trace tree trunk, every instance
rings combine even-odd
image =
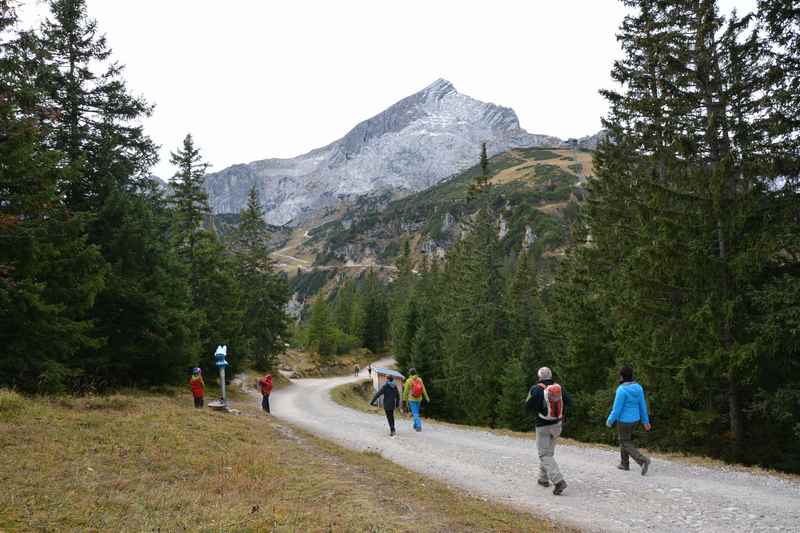
[[[741,460],[744,450],[744,432],[742,410],[739,394],[740,394],[739,388],[736,382],[733,378],[729,378],[728,393],[730,427],[734,438],[734,446],[733,450],[735,460]]]

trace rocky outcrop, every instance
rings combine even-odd
[[[525,234],[523,240],[523,244],[522,242],[523,249],[528,250],[530,246],[534,244],[537,238],[537,235],[529,225],[525,225]]]
[[[577,146],[579,148],[594,150],[596,149],[600,142],[602,142],[608,135],[606,130],[602,130],[594,135],[585,136],[580,138],[576,140]]]
[[[459,93],[450,82],[440,79],[422,90],[398,102],[383,112],[359,124],[343,137],[329,145],[291,159],[270,159],[233,166],[207,176],[206,186],[214,213],[238,212],[245,205],[249,189],[253,186],[259,191],[268,222],[279,225],[299,221],[303,216],[346,199],[385,190],[414,192],[425,189],[449,176],[474,164],[478,159],[481,143],[485,142],[490,156],[514,147],[563,144],[559,138],[530,134],[521,128],[513,109],[479,101]]]
[[[452,214],[448,212],[444,215],[441,228],[442,233],[446,232],[454,225],[456,221]]]
[[[499,220],[498,239],[503,240],[508,233],[508,224],[504,217],[501,214]]]

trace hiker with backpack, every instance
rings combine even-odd
[[[400,404],[400,394],[395,383],[393,375],[388,375],[387,380],[381,388],[376,393],[369,404],[374,406],[379,397],[383,396],[383,406],[390,430],[390,436],[396,436],[394,413],[395,409],[399,408]]]
[[[616,467],[627,472],[630,468],[629,460],[631,456],[641,469],[641,475],[647,475],[651,460],[642,454],[635,446],[633,442],[633,432],[636,426],[641,422],[646,431],[650,431],[651,427],[643,387],[633,380],[633,368],[624,365],[619,371],[619,384],[616,390],[614,403],[606,423],[607,427],[611,428],[616,422],[618,429],[621,463]]]
[[[543,367],[538,370],[538,382],[531,387],[526,402],[526,407],[537,415],[535,423],[537,448],[540,461],[538,484],[544,487],[549,487],[551,481],[554,485],[553,495],[558,495],[562,494],[567,485],[554,458],[555,446],[562,431],[562,427],[565,416],[565,408],[571,408],[571,399],[562,386],[554,382],[552,378],[552,371],[547,367]]]
[[[258,384],[260,391],[262,395],[262,409],[266,412],[264,413],[270,414],[269,397],[273,388],[273,382],[271,374],[266,374],[264,377],[258,380]]]
[[[427,392],[422,378],[417,375],[415,367],[408,370],[410,375],[405,383],[403,393],[403,400],[411,411],[413,418],[413,426],[415,431],[419,432],[423,429],[420,417],[420,406],[423,396],[427,402],[431,402]]]

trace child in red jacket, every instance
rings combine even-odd
[[[201,369],[196,367],[192,370],[192,375],[189,382],[194,399],[194,404],[196,408],[203,408],[204,390],[205,385],[201,373]]]

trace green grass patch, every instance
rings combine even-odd
[[[347,383],[336,387],[331,390],[331,396],[333,400],[341,405],[363,412],[378,414],[381,413],[382,409],[374,406],[370,406],[369,402],[374,394],[371,380],[365,380],[354,383]]]

